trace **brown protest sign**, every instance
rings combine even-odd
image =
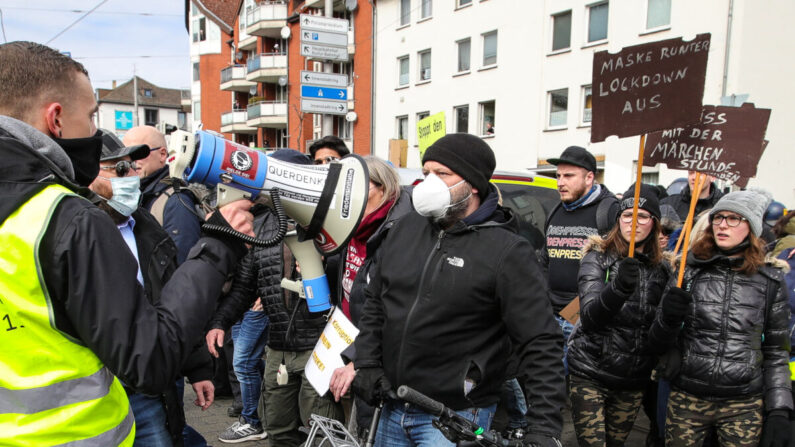
[[[662,162],[672,169],[692,170],[704,173],[743,186],[748,178],[756,175],[757,166],[765,146],[764,138],[770,114],[770,109],[758,109],[752,104],[745,103],[742,107],[704,106],[699,123],[648,134],[647,141],[647,154],[643,161],[643,165],[652,166]]]
[[[623,137],[643,134],[649,132],[681,126],[698,121],[701,112],[708,53],[710,44],[710,33],[697,35],[690,43],[678,38],[627,47],[615,55],[603,50],[594,54],[592,78],[593,99],[592,110],[591,142],[604,141],[610,134]]]

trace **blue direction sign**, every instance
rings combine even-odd
[[[347,100],[347,89],[306,85],[301,85],[301,98],[311,98],[331,100]]]

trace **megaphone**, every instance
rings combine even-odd
[[[369,190],[369,176],[366,164],[360,156],[353,154],[326,165],[298,165],[267,157],[264,153],[225,139],[218,135],[205,131],[198,131],[194,134],[183,131],[175,131],[170,136],[168,161],[171,176],[185,181],[218,188],[218,206],[242,198],[272,206],[270,196],[262,193],[276,188],[286,215],[295,221],[301,230],[285,239],[302,267],[303,291],[307,299],[317,303],[324,299],[328,302],[328,287],[318,252],[328,255],[338,252],[350,239],[363,217]],[[328,309],[330,305],[315,304],[309,309],[315,311]],[[317,251],[306,250],[307,244],[298,244],[311,240]]]

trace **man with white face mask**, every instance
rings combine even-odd
[[[150,154],[149,146],[143,144],[125,147],[115,134],[100,128],[103,143],[98,176],[88,187],[100,197],[97,206],[108,214],[117,226],[125,242],[138,263],[137,280],[147,291],[146,296],[153,305],[157,305],[163,287],[177,267],[177,249],[175,244],[150,213],[139,206],[141,194],[139,178],[136,169],[137,162]],[[176,383],[172,383],[161,395],[147,395],[135,392],[125,385],[130,405],[136,420],[135,443],[145,445],[168,445],[181,443],[184,415]],[[214,397],[214,388],[211,381],[213,367],[212,360],[203,347],[202,340],[197,340],[196,346],[180,372],[191,382],[203,409],[209,407]]]
[[[420,409],[388,397],[399,385],[408,385],[455,410],[488,430],[506,373],[506,362],[512,353],[518,359],[518,373],[528,400],[526,445],[559,446],[564,398],[561,332],[553,318],[542,273],[530,244],[516,233],[516,220],[509,210],[498,205],[497,188],[488,183],[496,164],[492,149],[480,138],[467,134],[450,134],[436,141],[423,156],[423,169],[427,178],[413,189],[413,203],[417,213],[409,213],[396,223],[377,254],[366,292],[367,297],[356,343],[354,392],[372,404],[385,400],[375,444],[394,446],[452,446],[432,424],[432,417]]]

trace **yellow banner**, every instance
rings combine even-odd
[[[419,121],[417,124],[418,148],[419,146],[420,160],[424,155],[425,150],[437,140],[446,134],[445,123],[445,116],[444,112],[439,112],[439,113],[429,116]]]

